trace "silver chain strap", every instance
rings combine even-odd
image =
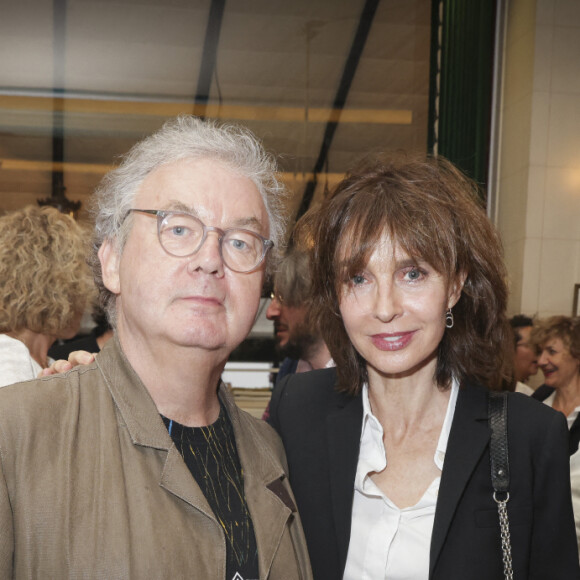
[[[511,551],[511,541],[509,527],[509,523],[507,511],[507,503],[509,500],[509,492],[504,500],[498,500],[496,492],[494,492],[493,497],[498,506],[498,510],[500,526],[503,558],[504,576],[506,580],[513,580],[512,558]]]

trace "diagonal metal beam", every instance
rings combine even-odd
[[[335,96],[332,108],[340,112],[345,106],[350,88],[360,60],[380,0],[366,0],[352,45],[344,67],[342,76]],[[317,183],[317,177],[324,167],[339,121],[328,121],[326,127],[318,158],[313,169],[313,178],[307,182],[296,219],[300,218],[308,209],[311,203]]]
[[[216,66],[217,58],[217,52],[225,5],[226,0],[212,0],[209,13],[203,50],[200,70],[195,98],[195,111],[199,116],[204,117],[206,106],[208,102],[211,89],[211,85]]]
[[[66,20],[67,14],[66,0],[54,0],[53,5],[53,80],[54,84],[53,91],[53,127],[52,150],[52,159],[55,166],[64,161],[64,102],[63,95],[65,87],[66,32]],[[52,197],[58,197],[64,194],[64,179],[62,171],[55,168],[52,172]]]

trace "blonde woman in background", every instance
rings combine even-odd
[[[95,288],[86,261],[86,243],[82,228],[70,217],[50,207],[28,206],[0,217],[0,386],[36,378],[41,369],[48,366],[47,351],[57,338],[72,338],[77,332],[84,309]]]
[[[544,384],[538,388],[532,396],[566,415],[569,430],[568,449],[570,457],[570,466],[572,495],[577,537],[580,539],[580,453],[579,449],[580,437],[580,317],[573,318],[565,316],[553,316],[536,322],[531,333],[531,341],[535,345],[538,355],[538,364],[544,375]]]
[[[573,429],[580,410],[580,318],[573,318],[565,316],[554,316],[539,320],[535,323],[531,333],[531,340],[537,351],[538,358],[537,362],[544,375],[544,384],[535,392],[534,397],[563,413],[567,417],[569,430],[578,432],[570,441],[570,455],[577,451],[580,440],[580,423]]]

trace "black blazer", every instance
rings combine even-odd
[[[342,580],[348,550],[355,477],[357,467],[362,421],[362,397],[352,397],[335,391],[336,374],[333,368],[290,376],[283,380],[273,397],[270,407],[270,422],[281,435],[288,459],[290,479],[306,535],[315,580]],[[515,579],[580,579],[575,530],[571,502],[566,423],[562,415],[524,395],[510,392],[508,402],[508,435],[511,477],[509,513]],[[490,475],[488,412],[486,389],[473,385],[466,385],[459,394],[442,473],[431,543],[429,578],[433,580],[490,580],[503,578],[503,570],[497,507],[493,499]]]
[[[569,431],[568,447],[570,456],[574,454],[578,449],[580,442],[580,413],[573,423]],[[536,390],[531,396],[539,401],[543,401],[549,397],[555,390],[555,389],[544,384],[539,387]]]

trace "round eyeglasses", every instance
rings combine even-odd
[[[176,257],[188,257],[198,252],[205,241],[208,232],[215,231],[218,235],[219,249],[220,255],[225,265],[231,270],[238,273],[248,273],[253,271],[261,264],[269,250],[274,246],[273,242],[252,231],[241,228],[232,228],[225,230],[211,226],[207,226],[196,217],[184,212],[136,209],[129,209],[126,215],[132,212],[136,212],[157,216],[158,240],[165,252]]]
[[[281,305],[283,305],[285,301],[284,300],[280,294],[276,291],[275,290],[270,293],[270,297],[271,301],[276,301]]]

